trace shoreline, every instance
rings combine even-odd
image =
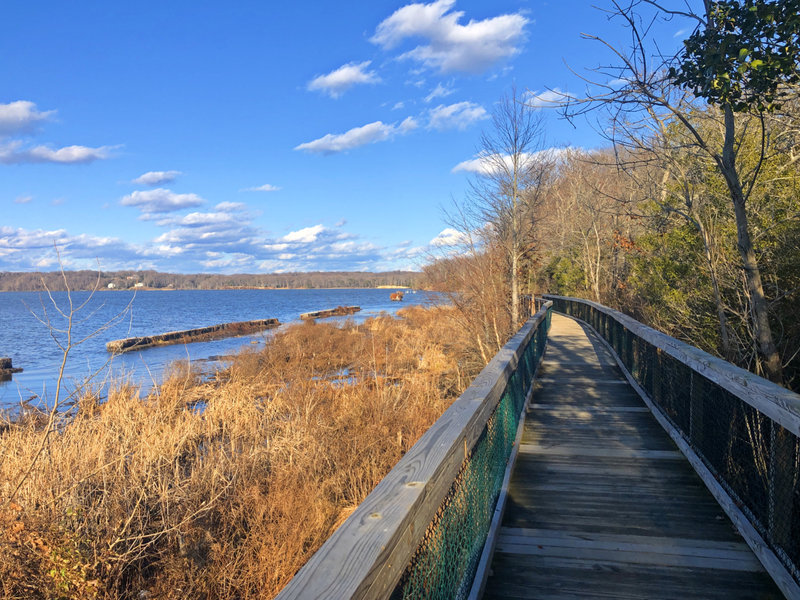
[[[251,287],[188,288],[152,287],[124,288],[99,288],[94,290],[90,288],[78,288],[70,290],[70,292],[127,292],[150,291],[168,292],[181,291],[201,291],[205,292],[224,291],[286,291],[345,290],[408,290],[424,292],[435,291],[422,287],[411,287],[400,285],[396,286],[358,287]],[[48,293],[43,289],[28,289],[26,290],[0,290],[0,293]],[[65,293],[65,290],[50,290],[54,293]]]

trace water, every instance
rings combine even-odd
[[[133,381],[148,387],[153,380],[158,381],[165,367],[176,360],[202,361],[211,357],[229,354],[253,343],[264,344],[270,333],[266,332],[241,337],[179,345],[156,347],[117,356],[107,365],[110,356],[104,348],[107,341],[128,337],[148,335],[238,321],[277,318],[282,324],[297,321],[301,313],[347,305],[359,305],[363,310],[349,318],[360,321],[383,312],[392,313],[405,306],[439,301],[439,295],[422,292],[407,293],[403,302],[390,302],[388,289],[336,289],[332,290],[199,290],[153,291],[99,291],[90,298],[89,292],[73,292],[72,299],[74,307],[87,302],[74,321],[72,331],[73,341],[85,340],[71,350],[65,373],[66,388],[71,389],[97,372],[94,380],[98,386],[108,376],[128,376]],[[0,382],[0,407],[9,407],[35,395],[52,399],[63,354],[43,320],[58,329],[66,330],[66,319],[58,313],[47,295],[33,292],[0,292],[0,356],[12,357],[14,366],[24,368],[9,381]],[[63,312],[68,313],[68,297],[66,293],[52,293],[53,300]],[[57,340],[65,344],[65,333],[53,332]]]

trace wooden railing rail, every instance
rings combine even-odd
[[[340,599],[359,598],[389,598],[412,560],[429,528],[458,478],[463,476],[464,466],[482,435],[517,371],[525,371],[527,378],[532,377],[527,351],[536,344],[544,346],[552,303],[548,302],[539,312],[532,316],[481,372],[472,384],[445,412],[408,452],[296,575],[278,596],[280,600],[322,598]]]
[[[800,395],[647,326],[622,313],[591,301],[545,294],[554,310],[577,318],[592,326],[614,352],[627,377],[686,456],[787,597],[800,598],[800,426]]]

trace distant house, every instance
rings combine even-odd
[[[144,283],[142,282],[138,282],[136,283],[135,283],[134,287],[139,288],[144,287]]]
[[[112,289],[116,288],[117,287],[115,283],[112,282],[107,285],[107,288]]]

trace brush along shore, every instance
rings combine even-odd
[[[19,421],[0,423],[0,598],[68,599],[76,598],[206,598],[272,598],[480,371],[483,364],[451,307],[410,307],[398,312],[400,318],[378,317],[357,326],[305,322],[278,332],[264,348],[244,350],[212,377],[181,364],[142,400],[136,387],[119,382],[102,402],[88,394],[57,422],[53,433],[45,440],[42,419],[32,412]]]

